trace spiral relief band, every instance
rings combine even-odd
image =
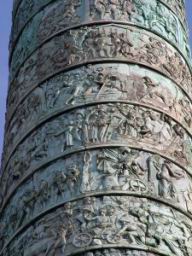
[[[165,256],[192,256],[192,73],[184,4],[183,0],[32,0],[15,0],[13,10],[13,25],[10,43],[10,69],[5,138],[0,181],[0,256]]]

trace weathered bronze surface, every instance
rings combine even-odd
[[[184,4],[183,0],[15,0],[13,4],[13,25],[10,43],[10,81],[8,94],[5,139],[0,182],[0,256],[161,256],[192,256],[192,87],[192,78],[191,57],[189,48]]]

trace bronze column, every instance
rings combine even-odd
[[[13,10],[13,26],[10,43],[10,70],[4,152],[2,161],[0,219],[0,256],[69,256],[73,255],[86,256],[192,256],[192,150],[191,146],[192,126],[192,73],[184,4],[182,0],[15,0]]]

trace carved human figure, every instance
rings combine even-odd
[[[112,121],[109,116],[107,112],[105,110],[99,109],[98,114],[99,115],[98,118],[98,123],[99,137],[99,141],[104,142],[106,142],[109,138],[110,134],[109,133],[109,126],[110,126]]]
[[[108,0],[108,7],[111,14],[112,19],[116,20],[118,19],[119,9],[119,0]]]
[[[101,0],[95,0],[94,6],[99,15],[101,19],[103,19],[105,14],[106,8],[106,0],[105,1]]]
[[[192,112],[192,108],[190,103],[188,99],[187,98],[183,98],[181,99],[180,99],[179,103],[181,106],[181,112],[184,113],[184,120],[186,124],[190,127],[192,126],[192,122],[191,118]]]
[[[110,58],[111,56],[111,38],[112,37],[108,36],[108,32],[103,28],[104,29],[99,30],[95,33],[95,37],[94,46],[95,44],[96,57],[103,58]]]
[[[157,102],[161,105],[159,106],[163,106],[165,105],[169,107],[169,104],[170,98],[172,94],[161,86],[152,81],[152,79],[146,76],[144,77],[143,78],[143,82],[146,87],[146,94],[142,96],[141,100],[147,103],[152,101],[153,99],[155,102],[159,101]]]
[[[174,180],[181,179],[185,176],[184,175],[183,173],[174,171],[174,167],[173,163],[168,160],[165,160],[161,168],[157,174],[157,178],[159,182],[158,187],[159,195],[164,198],[167,199],[171,198],[176,199],[177,197],[177,191],[174,182]]]
[[[142,225],[137,224],[133,216],[124,214],[125,215],[120,216],[117,221],[118,221],[120,225],[121,225],[119,230],[116,235],[117,236],[122,236],[122,238],[127,239],[132,244],[137,244],[137,240],[141,241],[144,234],[142,229],[143,229]]]
[[[73,120],[69,120],[71,121],[68,121],[68,123],[61,125],[64,126],[65,124],[65,128],[61,128],[61,132],[60,130],[55,136],[57,137],[63,135],[64,135],[64,141],[62,149],[62,151],[64,151],[68,148],[71,148],[74,144],[74,136],[75,122]]]
[[[117,169],[113,166],[112,162],[109,161],[110,157],[110,150],[109,152],[104,150],[104,151],[97,155],[97,168],[98,170],[101,174],[101,182],[100,189],[110,189],[119,187],[118,178],[118,174]],[[108,158],[109,156],[109,160]]]
[[[88,123],[87,125],[87,120],[84,119],[86,119],[84,115],[80,112],[77,112],[76,115],[75,130],[74,134],[79,141],[83,140],[82,139],[86,141],[87,143],[88,139],[88,137],[87,130],[86,130]]]
[[[46,206],[47,202],[50,198],[50,191],[48,182],[44,180],[42,180],[40,184],[40,187],[38,193],[38,197],[40,202],[40,206],[43,210]]]
[[[21,212],[19,213],[18,222],[18,227],[28,218],[33,214],[35,206],[36,200],[37,200],[38,192],[34,187],[33,189],[26,191],[22,197],[20,201],[21,208],[20,206]]]
[[[127,113],[121,110],[120,111],[124,118],[120,121],[118,129],[119,129],[120,134],[127,136],[127,135],[133,138],[136,138],[137,136],[137,124],[135,114],[133,110],[129,110]]]
[[[133,14],[136,10],[134,3],[134,0],[130,0],[128,1],[123,1],[123,5],[122,8],[127,15],[128,17],[128,21],[132,21],[132,18]]]
[[[134,52],[132,48],[133,48],[133,44],[130,39],[128,34],[122,33],[120,35],[119,33],[120,47],[120,52],[118,53],[122,54],[122,56],[126,57],[130,56],[134,57]]]
[[[53,241],[47,249],[44,255],[47,256],[53,256],[58,254],[58,253],[63,255],[65,252],[66,243],[67,243],[66,239],[67,231],[67,227],[62,225],[58,227],[58,230],[52,230],[52,241]]]
[[[54,86],[50,86],[50,84],[48,84],[47,89],[45,95],[46,101],[46,105],[47,109],[52,109],[54,106],[58,96],[58,93],[54,90]]]
[[[89,124],[89,125],[90,141],[93,142],[98,142],[99,140],[99,134],[98,127],[97,123],[99,119],[99,113],[97,109],[96,109],[92,111],[89,115],[87,123]]]
[[[47,157],[48,151],[48,145],[46,135],[46,126],[44,126],[44,127],[37,131],[36,130],[33,137],[32,135],[29,139],[28,150],[28,154],[29,154],[31,159],[39,161],[37,160],[39,160],[45,157]]]
[[[70,94],[66,100],[66,104],[71,104],[72,106],[75,102],[76,98],[80,95],[81,89],[81,79],[79,74],[75,74],[74,77],[73,85],[72,83],[70,86],[71,88],[72,86]]]
[[[76,165],[75,164],[70,166],[67,169],[67,184],[68,188],[71,193],[74,193],[76,182],[77,184],[80,175],[80,171]]]
[[[93,180],[92,182],[91,172],[91,168],[92,156],[90,152],[85,152],[83,160],[83,165],[84,163],[83,168],[82,177],[80,191],[83,193],[90,191],[91,191],[91,187]]]
[[[66,182],[67,178],[64,172],[65,171],[59,171],[57,170],[54,176],[53,183],[53,185],[56,191],[56,202],[61,195],[62,197],[63,199],[65,195],[65,190]]]

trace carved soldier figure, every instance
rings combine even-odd
[[[108,7],[111,14],[112,19],[114,20],[118,19],[119,13],[118,14],[119,10],[119,6],[120,2],[119,4],[120,1],[118,0],[108,0]]]
[[[129,35],[124,35],[126,34],[122,33],[119,35],[120,43],[120,54],[121,54],[125,57],[130,56],[128,55],[134,56],[133,53],[132,49],[133,45],[128,36]]]
[[[67,124],[65,124],[65,128],[63,129],[55,135],[57,137],[61,135],[64,135],[64,140],[63,147],[62,151],[64,151],[68,148],[71,148],[74,144],[74,137],[75,131],[74,133],[75,125],[74,121],[71,120],[70,122],[69,120]]]
[[[91,189],[92,181],[93,183],[91,176],[91,167],[92,157],[90,152],[85,152],[84,156],[84,160],[83,164],[84,162],[82,177],[81,185],[80,189],[82,193],[90,191]]]
[[[124,0],[123,3],[123,4],[122,8],[127,15],[128,16],[128,20],[131,21],[132,21],[133,12],[137,11],[135,10],[134,1],[135,0],[130,0],[128,1]]]
[[[95,0],[94,6],[99,15],[101,19],[104,19],[104,17],[106,10],[106,0],[102,1],[104,0]]]
[[[23,222],[33,214],[34,209],[36,202],[38,194],[34,187],[33,189],[26,191],[22,197],[20,201],[21,208],[21,212],[19,213],[18,222],[18,226],[22,225]]]
[[[169,160],[165,160],[162,166],[160,171],[157,174],[157,178],[159,181],[159,195],[165,198],[166,199],[173,198],[177,198],[177,192],[174,184],[174,180],[180,179],[184,177],[182,173],[178,173],[173,170],[173,165]]]
[[[111,189],[117,187],[119,187],[118,178],[118,173],[116,168],[112,164],[108,158],[108,154],[110,154],[110,152],[106,152],[106,154],[105,151],[99,154],[97,158],[97,167],[98,169],[101,173],[101,182],[100,187],[104,189]]]
[[[97,123],[99,118],[99,113],[97,109],[95,110],[93,110],[89,115],[88,121],[89,127],[90,138],[91,142],[97,142],[99,139],[99,134],[98,127]]]
[[[56,171],[55,174],[53,181],[53,185],[56,190],[56,201],[57,201],[59,196],[60,196],[64,197],[65,193],[65,189],[66,183],[67,178],[64,172],[62,171]]]
[[[38,192],[38,197],[40,201],[40,206],[43,210],[45,208],[48,200],[49,200],[50,196],[49,185],[47,181],[42,180],[40,186],[40,188]]]
[[[68,188],[71,193],[74,193],[75,186],[78,181],[78,180],[80,174],[80,172],[76,165],[72,165],[68,167],[67,170],[67,184]]]

